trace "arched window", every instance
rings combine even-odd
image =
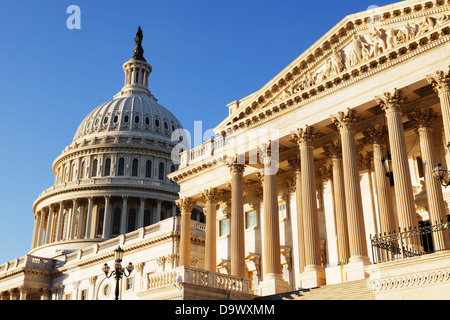
[[[97,173],[98,160],[96,158],[93,162],[92,167],[92,171],[91,175],[92,177],[96,177]]]
[[[135,123],[139,123],[139,119],[140,120],[138,115],[136,115],[135,118]]]
[[[133,158],[132,165],[132,176],[138,176],[138,160],[136,157],[134,160]]]
[[[101,236],[103,233],[103,228],[104,214],[105,210],[104,208],[100,208],[98,216],[97,227],[97,236]]]
[[[144,227],[150,225],[151,221],[151,214],[150,210],[146,209],[145,211],[144,209]]]
[[[147,178],[151,178],[152,174],[151,175],[152,167],[152,162],[151,160],[147,160],[146,162],[146,166],[145,177]]]
[[[105,161],[104,176],[109,176],[110,174],[111,163],[111,159],[109,158],[108,157]]]
[[[129,117],[130,116],[126,115],[124,117],[124,123],[128,123],[129,119]]]
[[[72,181],[76,180],[76,164],[74,164],[76,163],[72,164],[71,175],[71,179]]]
[[[164,180],[164,175],[165,177],[164,170],[164,165],[161,161],[159,164],[159,171],[158,176],[159,180]]]
[[[122,208],[116,207],[113,212],[112,230],[112,234],[114,235],[118,235],[120,231],[120,221],[121,213],[121,209]]]
[[[118,171],[117,175],[119,176],[123,176],[124,174],[124,158],[120,158],[119,160],[118,167]]]
[[[127,232],[131,232],[135,230],[136,226],[136,209],[130,207],[128,215]]]

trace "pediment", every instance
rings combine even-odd
[[[215,128],[215,133],[221,134],[258,124],[263,120],[290,107],[336,90],[348,82],[355,81],[364,75],[368,76],[380,66],[387,63],[394,63],[408,58],[408,54],[431,45],[435,41],[448,41],[450,36],[450,0],[439,0],[435,1],[404,1],[391,5],[347,16],[326,34],[262,88],[256,92],[239,101],[235,102],[236,106],[225,120]]]

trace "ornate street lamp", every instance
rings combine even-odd
[[[381,160],[384,166],[385,170],[385,174],[388,178],[389,177],[391,187],[394,186],[393,174],[391,160],[391,155],[389,151],[387,151],[387,153]]]
[[[107,263],[105,263],[102,269],[102,270],[105,274],[107,278],[109,278],[114,275],[116,280],[115,296],[115,300],[119,300],[119,284],[120,280],[122,277],[122,275],[129,277],[134,269],[134,265],[130,262],[126,268],[126,269],[122,268],[121,264],[124,252],[124,250],[120,248],[120,245],[115,251],[115,259],[114,270],[110,273],[109,274],[110,268]],[[128,274],[127,276],[126,272],[127,270]]]
[[[442,186],[447,187],[450,185],[450,183],[445,177],[447,173],[447,170],[444,169],[441,163],[437,162],[439,163],[435,164],[432,171],[435,178],[440,182]],[[450,153],[450,141],[447,145],[447,147]]]

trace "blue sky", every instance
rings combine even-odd
[[[29,1],[2,1],[0,13],[0,122],[0,264],[25,255],[29,252],[34,222],[32,205],[42,191],[52,186],[54,178],[51,168],[54,160],[72,140],[78,126],[88,113],[102,103],[108,101],[121,89],[124,79],[122,66],[133,54],[135,33],[139,24],[144,32],[144,55],[153,68],[149,81],[149,87],[160,103],[174,113],[186,129],[193,132],[194,121],[202,121],[203,131],[213,128],[227,116],[227,104],[250,94],[259,89],[348,14],[364,11],[371,5],[382,6],[394,2],[382,0],[307,1],[279,0],[131,0],[127,1],[109,0],[59,0]],[[69,16],[65,10],[71,5],[78,5],[81,10],[81,29],[69,30],[65,24]]]

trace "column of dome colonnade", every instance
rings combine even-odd
[[[321,253],[316,196],[316,187],[313,152],[314,140],[318,137],[319,133],[313,127],[306,125],[305,128],[300,128],[291,133],[300,150],[301,165],[302,197],[303,234],[304,240],[305,267],[302,276],[302,283],[303,287],[313,287],[325,284],[325,272],[321,262]]]
[[[348,109],[347,111],[331,116],[332,121],[340,132],[341,138],[342,155],[343,161],[343,171],[345,190],[345,199],[347,212],[350,256],[349,260],[349,264],[358,264],[367,265],[371,263],[368,255],[362,201],[360,181],[355,140],[355,135],[356,125],[360,118],[354,110]],[[351,277],[366,277],[363,275],[354,275]]]
[[[41,248],[46,246],[66,242],[95,241],[104,240],[116,235],[126,233],[136,229],[144,227],[151,224],[151,215],[162,217],[156,212],[152,204],[153,198],[140,197],[134,196],[88,196],[86,197],[79,197],[56,201],[37,209],[35,216],[35,222],[31,246],[32,250]],[[111,232],[113,216],[107,213],[112,211],[111,198],[118,199],[122,199],[122,204],[118,206],[121,212],[119,224],[115,233]],[[129,225],[129,215],[132,208],[128,208],[128,203],[132,197],[134,206],[140,209],[135,212],[135,218],[130,221],[135,224]],[[172,204],[172,209],[171,216],[175,216],[176,212],[173,208],[175,204],[167,200]],[[94,206],[96,206],[96,210],[94,213]],[[118,200],[114,202],[118,205]]]
[[[385,112],[391,153],[395,195],[399,224],[401,230],[418,228],[418,224],[411,179],[408,161],[408,156],[407,152],[402,119],[402,110],[406,100],[402,92],[396,89],[391,92],[385,92],[383,95],[375,97],[376,101]]]

